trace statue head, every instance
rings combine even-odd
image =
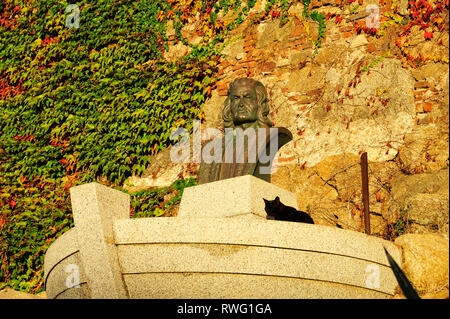
[[[229,87],[227,99],[225,101],[222,115],[224,122],[224,128],[233,128],[240,127],[244,128],[253,127],[271,127],[272,123],[267,116],[269,112],[269,107],[267,91],[261,82],[248,78],[239,78],[232,82]]]

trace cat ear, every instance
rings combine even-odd
[[[264,198],[263,199],[265,203],[266,203],[270,202]]]
[[[277,196],[276,195],[275,201],[279,201],[279,197]]]

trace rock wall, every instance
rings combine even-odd
[[[392,24],[388,16],[394,12],[400,17],[408,14],[408,1],[397,1],[395,11],[392,1],[332,1],[311,1],[310,10],[343,17],[340,23],[332,19],[327,20],[325,37],[320,48],[313,42],[318,36],[318,22],[303,18],[303,1],[293,1],[289,7],[289,21],[281,27],[279,19],[259,20],[255,23],[245,22],[228,36],[229,44],[223,49],[224,57],[219,67],[221,77],[211,99],[205,105],[206,127],[221,127],[221,110],[230,82],[239,77],[251,77],[262,82],[268,90],[271,101],[270,117],[276,126],[286,126],[294,135],[294,140],[282,148],[277,157],[278,168],[273,175],[273,182],[296,193],[300,208],[309,212],[321,223],[357,230],[361,227],[361,178],[359,156],[364,151],[368,153],[370,177],[370,205],[373,234],[390,237],[394,223],[399,228],[399,220],[406,223],[400,233],[411,227],[414,231],[448,233],[448,191],[431,180],[448,180],[448,51],[448,32],[443,32],[430,41],[424,38],[423,31],[413,27],[409,39],[412,48],[410,54],[431,56],[435,60],[426,60],[418,67],[413,66],[400,54],[396,43],[401,25]],[[358,31],[358,26],[366,22],[365,8],[372,3],[380,6],[380,24],[384,34],[376,36]],[[422,190],[415,185],[428,181],[434,186]],[[258,0],[253,12],[258,12],[266,3]],[[354,10],[356,3],[360,9]]]
[[[386,1],[384,6],[378,1],[358,1],[360,8],[353,16],[360,14],[361,19],[351,20],[351,5],[342,6],[339,1],[312,1],[311,7],[320,12],[342,14],[346,17],[339,23],[327,20],[325,37],[320,48],[315,47],[312,40],[317,38],[319,24],[302,19],[303,5],[300,1],[293,2],[289,8],[290,20],[281,27],[279,20],[265,20],[255,24],[245,23],[229,37],[231,42],[224,50],[225,57],[219,67],[222,78],[205,107],[207,127],[220,127],[222,107],[229,83],[239,77],[251,77],[262,82],[268,90],[271,101],[270,117],[276,126],[286,126],[294,135],[293,141],[283,147],[277,156],[278,168],[273,172],[272,182],[297,194],[299,209],[309,212],[317,223],[360,231],[363,226],[362,209],[360,153],[368,152],[371,230],[372,234],[392,239],[406,233],[438,233],[432,239],[439,243],[438,264],[445,257],[448,263],[439,271],[428,265],[417,271],[421,264],[418,260],[412,261],[415,252],[406,253],[407,273],[422,297],[448,296],[449,134],[449,104],[448,31],[435,36],[431,41],[425,39],[421,30],[413,27],[409,38],[412,55],[435,57],[417,67],[409,63],[399,54],[395,42],[401,26],[389,25],[384,29],[385,36],[373,36],[357,32],[356,24],[364,22],[364,8],[371,3],[380,6],[381,24],[387,21],[386,15],[393,11],[392,2]],[[408,243],[407,250],[433,253],[435,246],[422,238],[415,238],[417,245]],[[408,1],[398,1],[402,7],[399,14],[407,15]],[[264,6],[263,1],[258,1],[254,11]],[[426,278],[434,278],[429,285]]]

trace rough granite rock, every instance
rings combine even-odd
[[[436,234],[407,234],[399,237],[395,240],[396,244],[400,245],[403,251],[403,269],[406,275],[421,297],[448,296],[449,284],[449,238]]]
[[[418,225],[413,225],[415,229],[421,232],[427,231],[432,232],[448,233],[449,211],[449,168],[433,173],[426,173],[410,175],[400,175],[394,178],[391,183],[391,188],[392,200],[389,207],[391,211],[402,211],[406,212],[406,218],[411,222]],[[425,225],[426,228],[420,227]]]

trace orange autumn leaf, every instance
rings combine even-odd
[[[381,195],[378,193],[376,193],[376,198],[377,202],[381,202]]]
[[[160,21],[162,21],[164,18],[164,11],[163,11],[159,12],[159,13],[157,17],[157,20]]]
[[[173,10],[171,10],[167,12],[167,17],[166,15],[167,19],[169,19],[175,14]]]
[[[425,32],[425,39],[427,40],[431,40],[433,37],[433,33],[431,32]]]
[[[10,200],[8,203],[11,209],[12,209],[16,206],[16,202],[14,200]]]

